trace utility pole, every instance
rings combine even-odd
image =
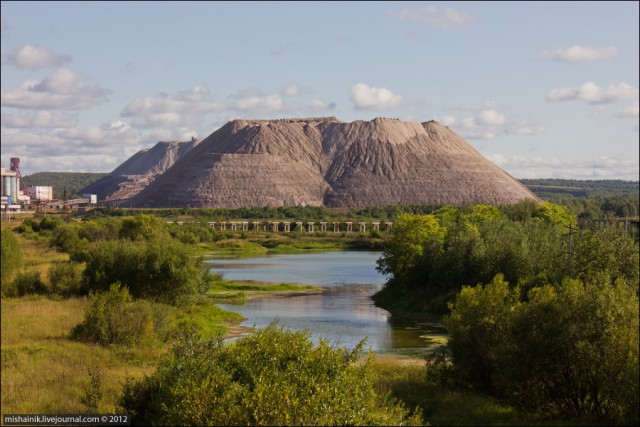
[[[572,224],[568,225],[569,231],[570,232],[564,235],[569,237],[568,246],[568,269],[571,269],[572,261],[572,236],[577,233],[577,229],[572,228]]]

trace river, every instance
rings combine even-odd
[[[213,271],[222,273],[226,280],[254,280],[270,282],[310,284],[323,287],[323,294],[253,299],[243,305],[219,304],[224,309],[237,312],[248,319],[241,324],[248,326],[264,327],[277,318],[280,325],[298,330],[307,329],[314,340],[325,339],[334,344],[352,348],[363,338],[367,339],[365,348],[381,354],[397,354],[411,356],[425,356],[446,341],[446,331],[436,318],[433,322],[419,322],[397,317],[374,305],[370,297],[382,287],[386,279],[374,269],[381,252],[337,251],[296,254],[273,254],[250,257],[234,258],[227,256],[208,260]]]

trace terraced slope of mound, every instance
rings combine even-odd
[[[181,157],[197,145],[200,141],[193,139],[191,141],[185,142],[172,141],[168,142],[159,142],[151,148],[139,151],[110,173],[81,191],[83,193],[97,194],[99,201],[117,200],[130,198],[147,186],[158,176],[165,172]]]
[[[217,207],[275,206],[310,205],[336,207],[357,207],[402,204],[438,203],[458,205],[470,203],[502,204],[513,203],[526,198],[538,200],[526,187],[486,159],[450,129],[434,121],[419,123],[380,118],[370,121],[341,122],[335,118],[310,119],[258,120],[254,121],[236,120],[226,124],[185,155],[133,199],[132,205],[142,207],[165,207],[170,206]]]

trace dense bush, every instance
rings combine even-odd
[[[126,288],[122,288],[119,283],[111,285],[108,291],[91,293],[88,307],[86,311],[84,320],[72,330],[71,337],[76,340],[94,342],[104,345],[114,344],[121,345],[132,345],[151,341],[155,338],[153,320],[153,312],[149,302],[140,300],[134,301]]]
[[[53,231],[50,242],[55,247],[59,250],[67,253],[70,255],[70,259],[77,262],[81,262],[85,261],[90,243],[88,240],[80,237],[80,225],[73,223],[72,223],[59,226]]]
[[[117,409],[130,414],[134,425],[396,425],[419,422],[418,417],[408,418],[407,410],[375,392],[371,362],[357,363],[361,345],[352,351],[344,349],[333,349],[326,341],[314,346],[306,332],[285,331],[272,325],[232,343],[225,344],[221,341],[202,341],[195,339],[193,335],[185,337],[160,363],[155,373],[138,381],[127,381]]]
[[[4,295],[6,286],[14,274],[22,266],[22,256],[18,240],[11,230],[7,229],[1,231],[1,271],[2,293]]]
[[[451,315],[444,320],[450,334],[449,347],[452,353],[455,368],[465,380],[474,385],[491,390],[534,410],[547,410],[567,417],[580,416],[595,416],[618,422],[638,424],[638,333],[638,297],[633,284],[619,282],[612,286],[609,277],[601,275],[586,282],[568,278],[559,287],[548,285],[531,289],[526,300],[521,300],[518,288],[512,290],[500,275],[486,286],[464,287],[450,307]]]
[[[81,295],[86,293],[82,283],[82,265],[72,262],[63,262],[54,264],[48,269],[48,278],[50,289],[52,293],[64,296]]]
[[[622,232],[611,230],[602,230],[596,231],[582,230],[573,236],[572,261],[570,273],[571,277],[587,279],[595,275],[604,275],[609,277],[613,284],[618,278],[638,285],[640,281],[640,255],[638,243]]]
[[[48,293],[48,289],[42,280],[39,272],[35,271],[24,271],[17,274],[17,275],[14,279],[10,288],[11,290],[7,292],[7,296],[18,296],[31,295],[44,294]]]
[[[192,296],[206,292],[208,285],[208,274],[202,261],[192,255],[188,247],[170,238],[163,237],[150,240],[130,241],[123,240],[98,242],[89,248],[86,259],[86,265],[83,275],[83,282],[87,289],[100,290],[107,290],[112,283],[119,282],[136,298],[147,298],[171,304],[179,304]]]

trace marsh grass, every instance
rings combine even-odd
[[[204,302],[199,304],[195,304],[187,308],[179,317],[178,323],[180,329],[193,328],[205,339],[210,339],[219,336],[225,335],[229,329],[229,327],[238,323],[244,319],[240,314],[224,310],[212,304]]]
[[[268,292],[282,291],[316,290],[320,288],[310,285],[304,285],[284,283],[274,284],[263,282],[250,281],[242,282],[231,282],[224,281],[220,282],[216,282],[210,289],[209,292],[224,291],[270,291]]]

